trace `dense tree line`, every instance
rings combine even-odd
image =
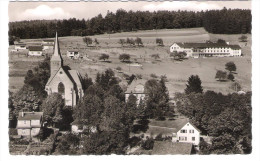
[[[247,33],[251,33],[251,10],[233,9],[227,9],[225,8],[221,10],[210,10],[197,12],[191,11],[156,11],[152,12],[146,11],[126,11],[122,9],[118,9],[115,13],[108,11],[104,17],[100,14],[97,16],[87,20],[79,20],[74,18],[66,20],[38,20],[15,22],[9,22],[9,36],[16,36],[24,39],[33,38],[39,38],[54,37],[56,29],[58,31],[60,36],[84,36],[97,34],[121,32],[142,30],[163,29],[189,28],[198,27],[203,27],[210,33],[232,34]]]
[[[235,93],[226,95],[212,91],[207,91],[204,93],[192,93],[188,94],[180,93],[176,94],[175,98],[176,102],[176,106],[179,112],[191,119],[194,124],[201,130],[203,134],[207,134],[213,137],[212,144],[208,144],[202,141],[201,150],[202,154],[213,153],[217,154],[244,153],[251,153],[251,138],[252,140],[251,131],[251,125],[252,121],[251,114],[252,109],[251,104],[251,93],[249,92],[245,94],[240,94]]]

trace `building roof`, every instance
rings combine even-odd
[[[183,48],[222,48],[227,47],[225,48],[229,47],[233,49],[240,49],[242,48],[238,45],[231,45],[224,43],[175,43],[179,46]]]
[[[160,155],[173,154],[177,154],[190,155],[192,151],[192,144],[190,143],[175,142],[167,141],[155,141],[154,144],[152,154],[155,155]]]
[[[179,127],[176,127],[176,133],[179,131],[188,123],[194,127],[200,134],[202,132],[194,125],[193,125],[189,119],[184,119],[186,120],[182,122],[182,125],[181,123]]]
[[[40,120],[42,118],[43,114],[43,112],[19,112],[18,120]]]
[[[68,70],[68,71],[75,83],[76,83],[77,87],[81,87],[82,89],[82,83],[81,85],[82,79],[82,78],[80,74],[79,74],[77,70]]]
[[[79,50],[75,49],[70,49],[72,50],[68,50],[68,52],[79,52]]]
[[[55,46],[52,44],[41,44],[44,46]]]
[[[229,45],[231,48],[237,50],[241,49],[242,48],[238,45]]]
[[[60,51],[58,37],[57,31],[56,34],[54,46],[54,52],[51,58],[51,61],[59,61],[63,62],[63,61]]]
[[[49,39],[45,39],[42,41],[47,42],[54,42],[54,40]]]
[[[48,82],[46,84],[47,87],[51,82],[53,79],[57,74],[60,70],[60,69],[63,70],[72,82],[74,84],[78,87],[76,88],[82,88],[82,83],[81,85],[82,79],[82,78],[80,74],[79,75],[78,71],[74,70],[67,70],[63,67],[60,67],[56,72],[52,74],[48,80]]]
[[[29,51],[42,51],[42,46],[30,46],[28,47]]]
[[[136,88],[137,85],[143,85],[144,88],[146,81],[147,80],[141,79],[134,79],[131,83],[127,88],[127,91],[124,93],[144,93],[144,91],[140,91],[137,89]]]
[[[26,46],[26,43],[24,43],[18,42],[20,43],[16,43],[15,45],[22,46]]]

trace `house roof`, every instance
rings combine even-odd
[[[19,112],[18,120],[40,120],[43,115],[43,112]]]
[[[55,46],[52,44],[41,44],[44,46]]]
[[[136,90],[136,86],[138,85],[142,85],[145,86],[146,81],[143,79],[134,79],[128,87],[127,86],[127,91],[124,93],[143,93],[145,92],[141,91]]]
[[[42,51],[42,46],[30,46],[28,47],[29,51]]]
[[[220,48],[229,47],[233,49],[240,49],[242,48],[238,45],[231,45],[224,43],[175,43],[179,46],[183,48]]]
[[[184,126],[188,123],[194,127],[197,131],[201,133],[201,131],[194,125],[193,125],[189,119],[185,119],[185,120],[182,124],[181,123],[179,127],[176,127],[176,132],[180,131]]]
[[[167,141],[155,141],[154,144],[152,154],[154,155],[158,155],[175,154],[180,154],[187,155],[191,154],[192,148],[192,144],[190,143],[175,142]]]
[[[79,50],[75,49],[70,49],[72,50],[68,50],[68,52],[79,52]]]
[[[16,43],[15,45],[21,46],[25,46],[27,44],[25,43]]]
[[[46,39],[42,40],[45,42],[54,42],[54,40]]]

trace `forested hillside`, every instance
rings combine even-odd
[[[97,16],[87,20],[78,20],[74,18],[66,20],[39,20],[15,22],[9,22],[9,36],[15,36],[23,39],[34,38],[41,38],[54,37],[55,31],[57,30],[60,36],[84,36],[97,34],[121,32],[142,30],[163,29],[189,28],[198,27],[204,27],[209,33],[226,34],[232,34],[251,33],[251,10],[231,9],[224,8],[221,10],[214,10],[197,12],[189,11],[159,11],[155,12],[143,11],[126,11],[122,9],[117,10],[116,13],[110,12],[108,11],[105,17],[100,14]]]

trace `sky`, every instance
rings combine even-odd
[[[67,18],[88,19],[94,17],[101,13],[104,17],[108,10],[114,12],[120,8],[124,9],[127,11],[131,10],[136,11],[138,10],[145,11],[170,10],[168,11],[177,10],[186,10],[197,11],[215,9],[222,9],[223,7],[230,8],[251,9],[251,1],[187,1],[178,1],[150,2],[146,1],[132,2],[83,2],[24,2],[9,2],[8,12],[9,14],[9,22],[26,20],[45,19],[69,19]]]

